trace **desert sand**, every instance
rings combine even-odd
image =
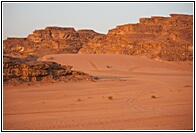
[[[79,70],[97,77],[95,82],[85,81],[87,82],[73,82],[67,83],[63,82],[51,83],[34,83],[30,85],[25,84],[16,86],[8,85],[4,86],[3,91],[3,129],[6,130],[193,130],[193,66],[192,62],[173,62],[161,61],[140,57],[124,55],[100,54],[95,55],[91,54],[60,54],[58,55],[47,55],[37,60],[50,60],[67,65],[72,65],[74,70]]]

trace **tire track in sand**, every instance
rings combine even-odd
[[[139,102],[135,103],[139,98],[154,90],[155,89],[146,89],[146,90],[134,96],[129,98],[126,100],[126,104],[130,107],[136,109],[136,110],[142,112],[140,111],[145,111],[149,110],[146,108],[141,104]]]

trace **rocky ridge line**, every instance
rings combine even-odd
[[[118,54],[135,55],[143,56],[160,60],[175,61],[185,61],[187,60],[192,61],[193,57],[193,15],[177,14],[170,14],[170,17],[153,16],[150,18],[140,18],[140,23],[134,24],[129,24],[117,26],[116,28],[110,30],[106,35],[97,33],[92,30],[79,30],[77,31],[73,28],[51,27],[47,27],[42,30],[36,30],[26,38],[8,38],[3,41],[3,51],[4,55],[12,55],[20,57],[25,57],[29,55],[32,55],[40,57],[44,55],[50,54],[54,54],[79,53],[96,54],[103,53]]]
[[[25,57],[29,55],[32,55],[40,57],[44,55],[51,54],[76,53],[78,53],[79,49],[81,49],[84,44],[84,43],[88,43],[88,41],[92,39],[96,36],[103,35],[98,33],[97,33],[92,30],[79,30],[77,31],[73,28],[53,27],[47,27],[44,29],[40,30],[36,30],[26,38],[7,38],[7,39],[3,41],[3,51],[4,55],[9,55],[21,57]]]
[[[140,23],[134,24],[129,24],[117,26],[116,28],[109,30],[108,34],[104,36],[96,36],[80,49],[79,53],[99,54],[100,53],[124,54],[129,55],[137,55],[144,56],[161,60],[176,61],[185,61],[187,60],[192,61],[193,57],[193,15],[175,14],[170,14],[170,17],[165,17],[153,16],[150,18],[140,18]]]

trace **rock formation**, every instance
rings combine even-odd
[[[97,33],[92,30],[81,30],[77,31],[73,28],[50,27],[47,27],[43,30],[36,30],[26,38],[7,38],[7,39],[3,41],[3,50],[4,54],[9,54],[21,57],[24,57],[28,55],[35,55],[40,57],[41,56],[48,54],[52,54],[71,53],[77,53],[84,43],[86,43],[90,40],[92,39],[96,36],[102,34]]]
[[[87,53],[91,54],[108,53],[116,54],[139,55],[162,60],[175,61],[183,61],[188,60],[192,61],[193,57],[193,15],[174,14],[170,14],[170,17],[164,17],[154,16],[150,18],[140,18],[140,23],[134,24],[129,24],[117,26],[116,28],[110,30],[106,35],[97,33],[92,30],[79,30],[77,31],[73,28],[47,27],[43,30],[36,30],[26,38],[9,38],[3,41],[3,49],[4,55],[6,54],[24,57],[28,55],[35,55],[39,57],[48,54],[73,53]]]
[[[132,55],[137,55],[146,56],[150,58],[154,58],[172,61],[180,60],[181,61],[188,60],[192,60],[193,56],[192,57],[193,49],[193,16],[191,15],[174,14],[170,14],[171,17],[158,17],[154,16],[150,18],[141,18],[140,23],[136,24],[129,24],[118,26],[114,29],[109,30],[108,34],[104,36],[96,36],[80,49],[78,53],[96,53],[94,54],[103,53],[123,54]]]
[[[24,82],[30,82],[41,81],[52,82],[56,80],[62,80],[66,82],[71,81],[78,81],[83,80],[94,81],[94,78],[91,76],[85,73],[77,71],[71,70],[72,66],[62,66],[62,65],[55,62],[39,61],[35,61],[29,60],[26,58],[16,58],[8,56],[4,56],[3,59],[3,81],[6,82],[11,82],[15,83]]]

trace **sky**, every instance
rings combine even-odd
[[[178,14],[186,14],[193,15],[193,2],[146,2],[92,2],[58,2],[54,3],[42,2],[28,2],[24,3],[18,2],[2,2],[3,10],[3,25],[2,23],[3,31],[3,39],[6,39],[8,37],[26,37],[30,34],[35,30],[43,29],[48,26],[71,27],[75,28],[75,30],[84,29],[91,29],[97,32],[107,34],[108,30],[115,28],[117,25],[121,25],[131,23],[139,23],[139,18],[144,18],[154,16],[160,16],[169,17],[169,14],[177,13]]]

